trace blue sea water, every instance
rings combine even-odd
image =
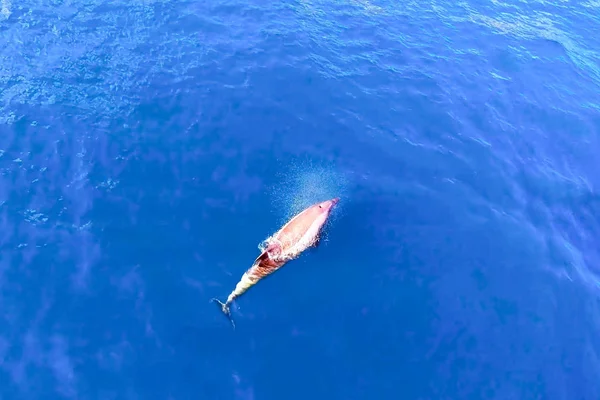
[[[600,4],[597,0],[430,1],[348,0],[238,1],[0,0],[0,399],[600,399],[600,344],[600,209],[598,161],[600,124]],[[320,245],[249,290],[234,306],[235,331],[210,298],[225,299],[259,252],[258,245],[304,206],[336,196],[342,197]]]

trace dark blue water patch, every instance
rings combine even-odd
[[[596,133],[593,17],[570,4],[391,4],[365,1],[335,6],[318,1],[276,5],[183,3],[10,5],[12,13],[3,20],[6,89],[0,109],[0,193],[2,318],[0,322],[0,377],[6,398],[232,398],[321,396],[359,399],[395,395],[423,398],[596,398],[597,330],[594,170]],[[281,225],[294,210],[322,195],[343,197],[321,245],[252,288],[234,305],[235,331],[210,298],[224,299],[259,252],[257,244]],[[308,177],[323,184],[311,193],[297,188]]]

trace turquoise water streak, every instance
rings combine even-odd
[[[138,1],[0,0],[0,392],[1,400],[50,399],[523,399],[600,399],[600,249],[600,173],[600,3],[596,1],[424,1]],[[321,245],[253,287],[232,308],[236,331],[209,299],[226,297],[258,254],[258,245],[304,206],[336,196],[342,197]]]

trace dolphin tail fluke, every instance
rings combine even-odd
[[[232,318],[230,309],[228,304],[222,302],[216,298],[214,298],[210,301],[217,303],[219,306],[221,310],[227,317],[231,323],[234,329],[235,329],[235,324]]]

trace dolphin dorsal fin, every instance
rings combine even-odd
[[[281,253],[282,250],[279,242],[272,242],[267,245],[267,246],[256,259],[254,263],[256,264],[257,263],[261,261],[269,258],[273,259],[278,257]]]
[[[281,254],[282,249],[281,248],[281,244],[277,241],[273,241],[265,248],[264,252],[270,254],[268,255],[272,257]]]

